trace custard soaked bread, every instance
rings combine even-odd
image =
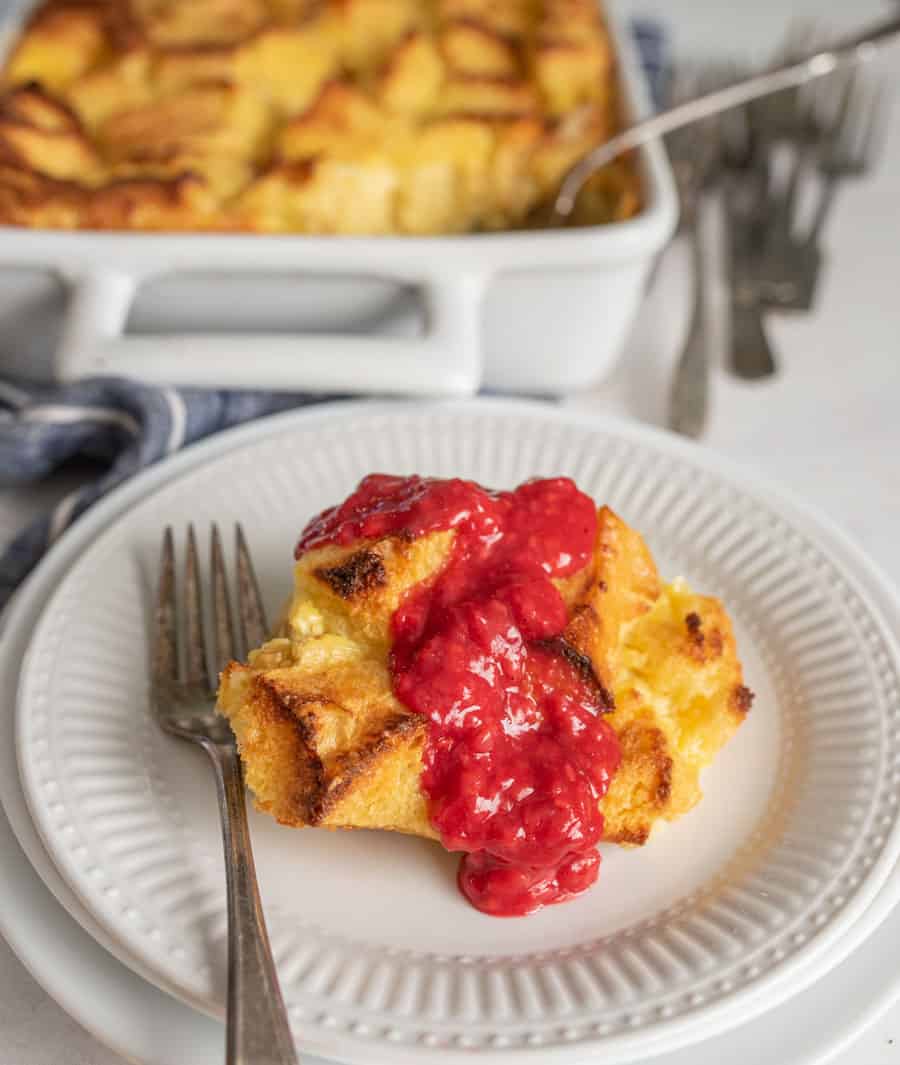
[[[394,696],[391,671],[392,617],[408,593],[441,572],[452,552],[456,531],[449,529],[415,537],[396,535],[307,549],[296,562],[294,592],[279,634],[251,655],[247,665],[232,663],[222,676],[219,705],[236,733],[248,783],[259,807],[287,825],[387,829],[438,839],[420,781],[428,723]],[[643,845],[657,820],[672,820],[691,809],[701,797],[699,775],[746,716],[751,697],[744,685],[729,617],[718,600],[694,594],[682,581],[664,587],[643,538],[606,507],[598,511],[593,556],[580,571],[556,580],[569,620],[551,650],[591,678],[614,707],[605,717],[618,738],[622,759],[601,802],[606,841]]]
[[[553,194],[566,170],[585,150],[614,133],[619,117],[614,56],[595,0],[149,0],[47,0],[33,13],[0,75],[0,223],[45,227],[371,234],[433,234],[516,227]],[[618,162],[597,176],[584,200],[585,221],[602,222],[629,217],[640,208],[638,181],[630,162]]]

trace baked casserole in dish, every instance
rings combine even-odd
[[[435,235],[524,228],[539,205],[551,199],[568,167],[590,147],[614,133],[620,116],[616,60],[605,21],[594,0],[66,0],[46,0],[28,19],[7,55],[0,96],[0,224],[57,229],[215,231],[363,235]],[[632,162],[625,159],[598,174],[582,197],[580,221],[595,223],[629,219],[641,208],[640,178]]]

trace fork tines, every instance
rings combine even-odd
[[[839,177],[864,175],[872,166],[884,131],[885,92],[883,83],[866,83],[857,78],[847,86],[822,146],[819,164],[822,174]]]
[[[235,535],[238,577],[238,598],[241,635],[245,654],[251,649],[260,645],[267,637],[269,632],[256,576],[252,565],[249,551],[241,525],[238,523],[235,528]]]
[[[210,568],[212,577],[213,627],[213,659],[218,663],[226,663],[237,656],[234,625],[222,544],[218,526],[214,523],[211,530],[210,553]],[[243,647],[248,650],[246,642]]]
[[[186,631],[186,659],[185,678],[188,683],[199,684],[209,680],[209,672],[204,634],[202,592],[201,594],[199,566],[194,528],[192,524],[188,526],[184,587],[184,600]]]
[[[180,612],[177,597],[175,538],[171,527],[166,528],[162,541],[158,597],[156,614],[153,674],[155,684],[159,687],[181,682],[212,691],[220,671],[234,658],[246,656],[248,651],[266,640],[268,629],[258,583],[245,537],[240,524],[235,525],[235,544],[238,629],[236,634],[223,548],[218,526],[213,523],[210,534],[210,556],[211,594],[207,597],[212,625],[212,637],[208,655],[204,619],[204,598],[195,532],[192,524],[187,528],[182,602]],[[184,661],[179,663],[178,640],[179,613],[184,637]]]
[[[155,621],[155,636],[153,670],[153,677],[156,684],[165,684],[177,679],[179,670],[178,665],[177,626],[174,538],[171,527],[167,527],[164,533],[161,555],[158,594]]]

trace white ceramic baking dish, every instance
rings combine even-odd
[[[664,149],[655,143],[639,153],[646,205],[638,216],[625,222],[567,230],[440,237],[335,237],[67,232],[0,227],[0,265],[52,269],[64,279],[70,292],[50,373],[58,381],[98,374],[122,374],[151,382],[224,388],[249,387],[330,392],[468,394],[483,388],[549,394],[575,391],[601,378],[614,362],[638,306],[651,263],[672,234],[676,219],[676,196]],[[172,273],[240,276],[287,274],[297,277],[296,302],[307,310],[311,331],[282,334],[240,332],[235,328],[234,295],[217,300],[207,284],[206,316],[213,329],[222,310],[228,319],[228,333],[187,331],[134,335],[124,329],[140,286]],[[649,111],[649,97],[632,39],[614,9],[606,11],[617,52],[627,114],[636,119]],[[390,319],[401,292],[417,291],[424,311],[424,326],[410,335],[360,334],[358,322]],[[251,307],[262,276],[236,302]]]

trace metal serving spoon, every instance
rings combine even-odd
[[[900,34],[900,14],[895,13],[861,32],[840,39],[828,47],[821,47],[804,58],[791,60],[768,70],[707,93],[661,112],[626,129],[589,152],[568,171],[552,206],[548,225],[563,225],[572,211],[581,188],[594,172],[613,161],[620,155],[674,130],[763,96],[800,85],[827,74],[842,66],[871,58],[878,43]]]

